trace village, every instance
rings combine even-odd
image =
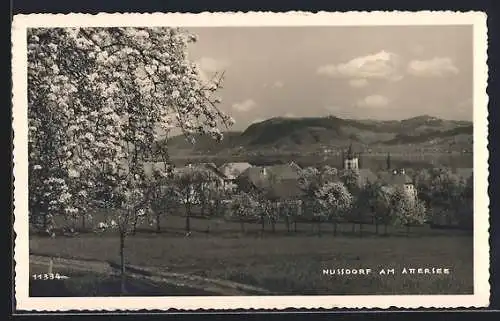
[[[263,226],[267,222],[274,223],[285,220],[291,220],[305,222],[317,222],[334,220],[355,222],[361,224],[375,224],[378,220],[375,207],[376,200],[365,198],[360,201],[366,204],[355,204],[355,200],[363,191],[376,186],[387,195],[391,195],[398,191],[403,191],[410,200],[415,201],[421,199],[426,200],[424,213],[419,214],[420,218],[411,219],[409,213],[406,221],[400,219],[402,225],[420,225],[425,223],[446,228],[471,228],[471,214],[465,214],[463,209],[457,212],[457,206],[452,206],[451,195],[441,195],[443,199],[440,203],[432,201],[429,189],[432,183],[436,189],[436,181],[451,182],[464,189],[472,182],[472,168],[435,168],[418,170],[392,167],[390,152],[386,158],[386,169],[375,171],[362,167],[362,153],[354,151],[351,143],[342,153],[342,163],[336,168],[330,165],[301,167],[292,161],[279,164],[255,166],[247,162],[229,162],[218,166],[214,163],[189,163],[184,166],[170,168],[171,180],[158,181],[160,187],[163,183],[166,189],[177,183],[174,177],[178,176],[177,182],[182,181],[189,192],[184,194],[177,188],[178,203],[167,200],[158,202],[176,209],[157,209],[173,215],[187,214],[179,206],[188,204],[191,217],[215,218],[219,216],[228,220],[259,223]],[[316,192],[325,183],[336,183],[346,187],[352,201],[344,210],[331,205],[322,210],[310,203],[317,201]],[[144,167],[145,176],[153,177],[167,168],[164,162],[145,162]],[[391,225],[398,221],[396,217],[386,217],[387,213],[379,213],[381,221]],[[242,194],[248,198],[246,205],[255,204],[254,208],[242,209],[243,204],[239,204]],[[384,211],[395,212],[388,203]],[[343,216],[330,212],[333,211],[344,211]],[[171,192],[163,197],[174,197]],[[375,197],[375,190],[369,197]],[[348,210],[356,213],[347,213]],[[188,227],[185,232],[190,232]]]

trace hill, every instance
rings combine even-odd
[[[409,146],[413,149],[432,148],[444,151],[460,151],[472,149],[472,137],[473,131],[472,122],[441,119],[425,115],[399,121],[395,120],[384,121],[344,119],[332,116],[324,117],[291,118],[281,117],[272,118],[251,125],[242,132],[226,132],[223,140],[219,143],[206,136],[196,136],[196,142],[193,146],[182,136],[173,137],[168,144],[171,150],[179,154],[213,154],[227,153],[234,154],[240,152],[275,150],[273,151],[294,151],[305,152],[328,148],[334,149],[343,148],[350,143],[361,145],[363,149],[407,148]]]

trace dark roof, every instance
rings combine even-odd
[[[275,165],[267,167],[267,171],[268,171],[272,174],[270,175],[274,175],[279,179],[298,179],[300,174],[299,175],[300,167],[298,165],[294,164],[285,164]]]
[[[247,181],[252,184],[251,185],[265,193],[266,193],[271,197],[284,199],[296,197],[302,195],[302,191],[299,186],[298,173],[294,168],[295,167],[287,164],[279,165],[265,167],[261,166],[250,167],[243,172],[237,179]]]
[[[250,167],[243,171],[238,177],[238,179],[242,179],[246,180],[256,187],[262,187],[266,185],[268,181],[264,178],[266,177],[263,172],[263,171],[268,170],[264,167],[260,166],[253,166],[255,167]]]
[[[390,185],[397,185],[412,184],[413,182],[411,178],[408,175],[399,173],[387,172],[380,172],[379,174],[380,180],[381,180],[383,184]]]
[[[279,181],[275,183],[271,183],[269,187],[265,189],[265,190],[271,198],[285,199],[289,199],[294,198],[301,196],[303,192],[300,188],[297,180],[290,180],[284,179],[286,180]]]

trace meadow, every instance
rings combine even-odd
[[[164,219],[161,233],[156,233],[153,227],[146,225],[139,227],[136,234],[127,237],[125,247],[126,264],[197,276],[236,282],[266,289],[273,295],[410,294],[470,294],[473,290],[473,239],[467,232],[431,229],[427,226],[413,228],[408,236],[402,228],[390,227],[388,236],[376,234],[373,226],[365,225],[360,235],[359,226],[353,234],[352,224],[342,224],[334,237],[326,223],[320,236],[317,232],[317,224],[299,223],[296,232],[287,232],[285,225],[278,222],[274,233],[267,227],[262,233],[260,224],[246,224],[245,233],[241,232],[239,223],[212,219],[192,219],[192,233],[190,237],[184,236],[184,217],[171,216]],[[119,239],[114,231],[106,231],[101,233],[89,232],[70,237],[61,236],[54,238],[32,234],[30,238],[30,254],[61,258],[73,258],[106,262],[116,265],[119,261]],[[118,278],[90,269],[87,273],[65,271],[74,274],[72,278],[51,284],[67,283],[66,287],[73,288],[71,295],[90,295],[105,296],[115,293],[102,285],[116,286]],[[178,293],[206,295],[209,291],[195,291],[170,287],[146,285],[132,279],[130,289],[138,295],[183,295]],[[399,273],[404,268],[450,268],[450,275],[412,275]],[[369,268],[374,272],[369,275],[323,275],[322,270],[336,268]],[[32,282],[31,286],[37,288],[38,295],[43,295],[51,285]],[[378,275],[379,269],[393,269],[397,272],[393,275]],[[36,264],[32,264],[32,269],[37,269]]]

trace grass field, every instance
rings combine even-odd
[[[164,232],[157,234],[144,227],[134,236],[129,236],[126,241],[126,260],[128,264],[161,268],[170,271],[238,282],[263,288],[280,295],[320,294],[467,294],[473,291],[473,246],[472,237],[461,232],[432,230],[427,227],[415,227],[408,237],[403,230],[390,229],[390,236],[375,235],[373,226],[365,226],[362,238],[358,232],[352,234],[351,225],[342,225],[338,236],[334,237],[326,224],[320,238],[315,230],[315,225],[303,223],[299,224],[297,233],[287,233],[284,224],[277,224],[275,234],[268,228],[264,234],[259,233],[260,224],[247,224],[245,235],[239,231],[240,224],[210,220],[192,219],[192,227],[195,232],[189,237],[184,237],[182,231],[184,220],[180,217],[170,217],[164,220]],[[100,234],[85,233],[75,237],[62,237],[50,238],[34,235],[30,236],[30,253],[51,256],[119,262],[119,239],[112,231]],[[371,275],[329,276],[322,273],[323,269],[337,268],[369,268],[373,271]],[[450,268],[450,275],[403,275],[398,272],[405,268]],[[154,295],[165,290],[164,295],[175,294],[175,289],[144,290],[144,295]],[[396,273],[392,275],[378,275],[379,269],[395,268]],[[102,282],[116,282],[106,277]]]
[[[57,270],[62,275],[71,275],[71,278],[64,280],[53,280],[49,283],[44,280],[30,280],[30,296],[37,297],[59,297],[96,296],[116,296],[123,295],[120,291],[120,277],[116,275],[110,275],[95,273],[91,273],[77,272],[73,270]],[[129,279],[127,282],[127,291],[126,295],[164,296],[165,294],[178,296],[187,295],[214,295],[213,293],[207,292],[200,293],[200,290],[157,283],[141,279]],[[30,276],[34,273],[46,273],[48,268],[33,263],[30,267]]]

